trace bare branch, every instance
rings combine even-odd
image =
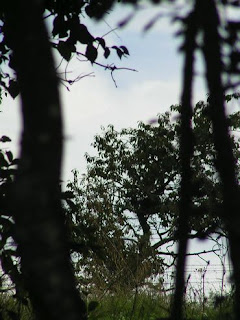
[[[138,72],[136,69],[125,67],[118,67],[113,64],[109,65],[108,64],[106,65],[102,64],[98,62],[94,61],[93,64],[97,65],[104,68],[106,70],[110,70],[111,72],[111,76],[113,81],[115,85],[116,88],[117,86],[116,82],[113,76],[113,72],[117,70],[125,70],[129,71]],[[76,52],[78,56],[79,55],[82,56],[86,58],[86,60],[82,60],[78,57],[77,59],[80,61],[88,61],[88,60],[85,54],[84,54],[80,52]]]
[[[187,253],[186,256],[199,256],[203,254],[213,253],[218,252],[221,250],[219,249],[213,249],[209,250],[205,250],[198,252],[191,253]],[[179,254],[174,252],[165,252],[162,251],[158,252],[159,255],[163,255],[167,256],[178,257]]]

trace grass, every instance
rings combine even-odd
[[[148,292],[131,293],[119,292],[116,294],[108,294],[101,298],[92,296],[88,302],[89,320],[161,320],[169,317],[170,313],[171,296],[164,294]],[[199,301],[188,300],[184,308],[185,310],[185,318],[191,320],[232,320],[233,300],[231,295],[222,296],[212,293],[208,298],[202,299]],[[34,317],[30,307],[26,304],[22,304],[13,297],[5,294],[0,294],[0,318],[4,320],[29,320],[34,319]]]
[[[95,310],[89,313],[89,319],[93,320],[97,319],[112,320],[155,320],[162,317],[169,317],[169,299],[159,295],[154,295],[145,293],[131,294],[122,292],[115,295],[109,295],[100,300],[99,304]]]
[[[92,320],[144,320],[155,320],[167,318],[170,316],[170,308],[171,296],[141,292],[136,295],[132,294],[120,293],[113,295],[106,296],[99,301],[95,298],[99,303],[95,310],[89,313],[89,319]],[[200,301],[194,301],[188,300],[185,305],[184,310],[186,319],[197,320],[232,320],[233,302],[231,295],[221,296],[212,293],[208,298]]]

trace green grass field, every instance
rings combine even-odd
[[[88,312],[89,320],[157,320],[168,319],[170,315],[171,296],[162,294],[142,292],[140,293],[133,293],[122,292],[115,294],[106,294],[101,297],[89,297],[87,302],[88,306]],[[232,296],[229,294],[221,296],[216,293],[211,293],[207,298],[205,297],[199,301],[192,301],[189,298],[184,307],[185,313],[185,318],[191,320],[229,320],[233,319],[232,314],[233,303],[232,302]],[[35,318],[30,305],[25,302],[24,304],[20,302],[13,297],[6,294],[0,294],[0,303],[1,319],[5,320],[33,320]]]

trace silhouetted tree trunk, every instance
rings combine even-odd
[[[235,298],[236,304],[236,319],[239,319],[240,313],[240,225],[240,209],[238,185],[236,178],[235,165],[235,161],[232,148],[225,111],[224,100],[224,90],[222,82],[223,66],[221,59],[221,39],[218,31],[219,23],[219,19],[216,5],[214,0],[203,1],[196,0],[202,29],[204,34],[204,44],[203,51],[205,59],[207,83],[210,95],[209,100],[210,104],[213,127],[214,142],[217,153],[217,166],[223,185],[224,211],[223,218],[228,232],[231,257],[234,269],[234,280],[236,288]]]
[[[174,299],[172,309],[172,320],[179,320],[183,319],[183,306],[184,300],[185,280],[184,276],[185,272],[185,267],[189,229],[188,221],[191,214],[191,203],[192,193],[191,182],[192,178],[191,159],[193,152],[193,134],[191,125],[192,113],[192,92],[194,68],[194,52],[196,48],[196,42],[197,24],[195,11],[189,14],[186,24],[186,30],[184,46],[185,56],[183,75],[183,85],[181,101],[181,123],[180,146],[181,176],[180,202],[179,207],[179,217],[177,234],[178,244],[178,253],[176,273],[175,290]]]
[[[5,1],[6,34],[9,45],[13,51],[16,72],[20,88],[22,109],[23,131],[21,146],[21,159],[14,190],[13,208],[23,272],[27,288],[35,310],[39,319],[63,320],[86,319],[86,308],[76,289],[66,241],[63,216],[61,208],[59,184],[62,156],[62,122],[57,80],[47,34],[43,21],[41,5],[43,1],[33,0]]]

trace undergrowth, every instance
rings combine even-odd
[[[115,295],[109,295],[99,300],[95,297],[98,304],[94,310],[89,312],[89,320],[96,320],[101,319],[108,320],[156,320],[169,319],[170,313],[171,299],[170,295],[153,294],[142,292],[137,294],[131,294],[122,292]],[[208,298],[206,297],[200,301],[192,301],[188,299],[184,307],[185,314],[185,318],[191,320],[232,320],[233,302],[232,295],[228,294],[225,296],[215,293],[211,293]]]
[[[169,319],[170,315],[171,295],[167,295],[162,293],[141,292],[135,293],[123,292],[119,292],[115,294],[107,294],[102,297],[93,296],[88,298],[88,320],[158,320]],[[233,320],[233,299],[231,294],[219,295],[216,293],[212,293],[207,297],[205,297],[199,301],[188,299],[184,307],[185,317],[188,320]],[[21,303],[12,296],[4,294],[0,294],[0,303],[1,319],[6,320],[30,320],[35,319],[29,304]]]

